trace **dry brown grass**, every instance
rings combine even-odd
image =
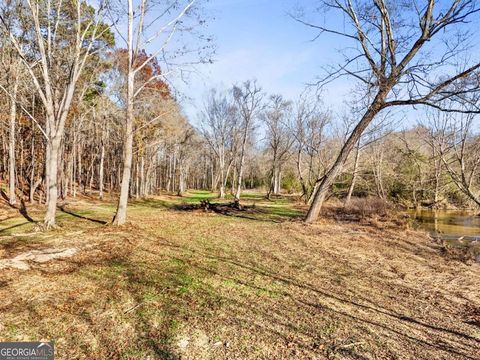
[[[357,214],[364,217],[375,215],[380,216],[385,216],[389,214],[392,209],[392,207],[389,203],[382,199],[377,197],[367,197],[361,198],[353,197],[350,202],[345,208],[345,212],[352,214]]]
[[[165,207],[176,198],[161,198],[134,203],[130,209],[131,225],[120,228],[105,226],[86,219],[109,220],[111,206],[85,203],[71,204],[72,212],[81,213],[84,218],[64,217],[62,229],[25,238],[27,231],[21,226],[22,235],[9,234],[0,238],[0,249],[6,244],[8,249],[2,256],[12,256],[24,250],[30,241],[38,248],[73,246],[80,249],[76,256],[33,265],[30,271],[0,270],[0,340],[55,340],[58,359],[224,359],[309,359],[336,358],[371,359],[479,359],[480,347],[479,317],[480,299],[478,286],[480,279],[479,266],[447,259],[426,235],[406,229],[373,226],[367,222],[328,219],[308,227],[296,219],[297,210],[287,203],[261,202],[255,198],[259,214],[223,214],[179,211]]]
[[[362,198],[356,197],[352,197],[350,202],[346,204],[342,201],[337,199],[333,199],[327,203],[323,211],[324,215],[331,216],[343,217],[343,220],[356,220],[377,217],[384,217],[391,216],[394,210],[391,204],[380,198],[376,197],[366,197]]]

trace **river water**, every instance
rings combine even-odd
[[[408,212],[415,221],[415,225],[422,229],[427,231],[435,236],[439,236],[443,238],[456,238],[463,237],[468,240],[480,240],[480,217],[477,212],[450,210],[412,210]]]
[[[470,249],[477,261],[480,261],[480,217],[478,212],[453,210],[425,210],[409,210],[408,213],[413,220],[414,227],[428,231],[433,237],[441,240],[452,247]]]

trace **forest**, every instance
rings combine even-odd
[[[253,76],[230,83],[213,83],[200,95],[194,111],[187,111],[186,98],[178,84],[194,86],[196,68],[215,67],[218,45],[209,27],[216,21],[206,0],[97,0],[0,0],[0,12],[0,299],[0,356],[8,341],[41,341],[52,345],[52,356],[61,359],[249,359],[264,358],[389,359],[412,358],[478,359],[480,315],[480,126],[480,4],[474,0],[417,0],[413,1],[357,0],[298,1],[280,21],[311,31],[324,52],[338,53],[338,62],[324,66],[292,97]],[[330,87],[338,81],[348,85],[348,95],[338,106]],[[228,9],[237,5],[211,0]],[[331,49],[325,38],[337,39]]]

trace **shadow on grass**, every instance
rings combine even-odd
[[[379,336],[403,339],[411,345],[441,352],[446,356],[475,359],[472,345],[480,341],[477,337],[406,316],[369,300],[349,297],[338,291],[323,288],[287,275],[279,270],[269,269],[261,262],[216,255],[205,251],[178,245],[156,236],[133,250],[121,247],[120,254],[107,259],[85,257],[87,263],[79,264],[78,271],[83,267],[84,284],[94,281],[95,287],[103,290],[101,302],[98,296],[85,303],[69,303],[68,307],[58,306],[57,312],[62,312],[67,307],[72,315],[82,319],[93,329],[103,329],[100,334],[95,334],[102,351],[101,355],[110,354],[123,354],[132,358],[145,358],[149,356],[164,359],[180,359],[175,343],[183,324],[188,331],[207,323],[211,326],[246,323],[246,331],[255,331],[262,336],[269,333],[272,344],[280,338],[287,351],[299,349],[318,355],[319,341],[323,343],[326,338],[319,338],[319,325],[325,322],[325,314],[334,319],[340,317],[352,321],[355,328],[378,329],[388,333]],[[104,311],[116,311],[122,322],[128,322],[134,329],[134,337],[125,342],[116,342],[108,328],[104,328],[100,318],[94,315],[98,312],[98,306],[109,306]],[[352,348],[343,348],[332,335],[330,351],[360,359],[365,357]],[[242,286],[222,293],[207,280],[213,277]],[[317,319],[315,324],[296,322],[292,311],[298,313],[298,319],[309,317]],[[220,319],[215,316],[222,307],[228,307],[227,319]],[[281,283],[282,287],[272,288],[257,283],[259,279],[268,283]],[[255,296],[244,296],[245,289],[254,290]],[[122,302],[130,299],[134,301],[126,309]],[[273,294],[273,298],[264,298],[257,294]],[[225,266],[228,271],[219,271],[217,264]],[[302,358],[301,354],[290,354],[290,358]],[[142,234],[142,238],[148,238],[148,234]],[[65,261],[76,262],[73,258]]]
[[[225,216],[256,221],[280,223],[287,221],[295,220],[303,218],[304,214],[303,212],[289,207],[280,205],[270,206],[242,205],[238,206],[235,202],[200,203],[185,203],[172,205],[170,208],[176,211],[191,212],[211,212]]]
[[[129,203],[129,206],[134,207],[146,207],[156,209],[170,209],[174,207],[175,206],[175,202],[151,198],[145,198],[147,199],[135,200]]]
[[[245,314],[250,314],[247,325],[254,328],[259,334],[268,333],[274,335],[269,341],[279,338],[285,343],[315,353],[318,340],[318,325],[296,325],[288,311],[294,309],[300,318],[308,316],[318,318],[321,325],[324,315],[350,320],[356,328],[374,328],[385,332],[379,336],[402,339],[410,345],[444,353],[448,357],[474,358],[472,344],[479,344],[479,338],[457,330],[446,328],[402,314],[370,300],[347,296],[337,289],[332,290],[287,276],[279,270],[266,268],[267,262],[254,261],[247,256],[241,259],[235,257],[215,255],[204,250],[191,249],[156,238],[136,251],[146,252],[131,258],[130,254],[107,260],[91,259],[97,263],[83,264],[90,275],[94,264],[106,272],[100,279],[90,279],[99,282],[98,288],[108,290],[108,301],[114,301],[122,295],[120,299],[133,299],[135,304],[119,314],[133,326],[135,335],[126,345],[120,343],[112,351],[140,358],[150,355],[164,359],[178,359],[175,348],[179,324],[188,323],[189,330],[197,323],[208,323],[219,307],[227,305],[235,310],[228,313],[228,324],[246,322]],[[230,210],[223,215],[259,221],[273,221],[277,219],[294,219],[301,216],[301,212],[282,206],[255,207],[252,213]],[[97,298],[93,298],[87,312],[83,303],[69,305],[73,315],[83,319],[93,329],[99,329],[102,324],[94,315],[98,305],[104,303]],[[240,285],[241,289],[223,293],[210,286],[203,280],[213,276]],[[177,205],[156,199],[136,202],[134,206],[171,209],[179,212]],[[244,288],[278,297],[271,301],[271,310],[260,296],[242,298]],[[113,349],[108,349],[112,333],[105,329],[103,335],[96,334],[105,354]],[[258,279],[267,283],[280,283],[283,287],[273,288],[258,285]],[[60,209],[73,216],[98,223],[104,222]],[[219,263],[228,268],[227,272],[217,270],[211,263]],[[341,353],[347,350],[333,344],[332,351]],[[363,357],[355,351],[353,355],[357,358]],[[150,246],[162,245],[159,250]],[[307,337],[309,342],[300,339]]]
[[[20,227],[31,223],[27,221],[27,222],[20,223],[18,224],[12,225],[8,227],[0,229],[0,233],[4,233],[8,231],[9,230]]]
[[[173,262],[167,267],[151,265],[139,259],[131,260],[133,244],[115,242],[114,244],[105,244],[104,248],[96,248],[92,256],[86,250],[71,258],[59,259],[49,267],[37,267],[36,271],[48,280],[49,286],[44,288],[44,296],[55,292],[56,282],[71,281],[72,288],[81,287],[81,295],[69,291],[58,293],[54,299],[49,297],[39,303],[33,304],[30,297],[13,293],[8,297],[12,301],[11,307],[1,309],[15,318],[27,319],[20,325],[13,325],[16,333],[40,334],[51,339],[64,339],[57,349],[62,354],[62,358],[119,359],[163,359],[176,360],[181,358],[175,351],[175,340],[179,321],[183,321],[189,316],[189,301],[195,301],[194,296],[180,289],[188,286],[193,281],[186,273],[186,265]],[[56,326],[69,321],[68,332],[64,334],[65,326]],[[118,331],[117,326],[127,330],[125,334]],[[132,299],[134,306],[130,307]]]
[[[21,199],[21,203],[19,211],[22,216],[28,221],[33,223],[36,222],[34,219],[29,216],[26,205],[23,199]]]
[[[4,222],[8,222],[9,220],[14,219],[18,217],[17,215],[12,215],[0,220],[0,223]]]
[[[132,260],[130,256],[114,258],[105,263],[98,263],[99,267],[89,269],[83,274],[90,280],[99,281],[103,288],[111,290],[107,299],[133,299],[133,303],[128,307],[123,306],[123,313],[116,313],[123,318],[121,322],[128,322],[134,329],[134,337],[129,339],[127,347],[115,349],[115,354],[121,354],[127,358],[153,358],[174,360],[182,358],[177,347],[180,326],[199,314],[192,310],[191,304],[195,304],[195,309],[202,308],[207,311],[202,316],[206,317],[215,309],[212,292],[200,285],[199,271],[193,276],[189,274],[191,267],[181,259],[171,258],[160,266],[147,261],[145,255],[140,262],[136,259]],[[97,320],[89,316],[89,312],[82,311],[81,316],[85,317],[86,323],[100,325]],[[102,342],[106,351],[112,350],[109,346],[110,339],[107,331]],[[100,277],[93,276],[96,268],[100,273]],[[97,311],[92,309],[93,314]]]
[[[193,277],[188,273],[187,264],[177,259],[170,259],[164,266],[160,267],[145,263],[140,264],[134,263],[125,263],[125,274],[128,280],[128,291],[135,300],[135,310],[130,313],[134,320],[134,325],[138,334],[148,334],[148,336],[139,338],[137,345],[140,349],[145,347],[151,349],[159,359],[180,359],[178,349],[174,351],[178,338],[180,325],[195,315],[191,308],[192,303],[199,305],[204,298],[211,298],[210,294],[203,294],[204,290],[197,284],[199,280]]]
[[[300,306],[309,308],[308,313],[314,309],[319,315],[327,311],[350,319],[356,323],[369,327],[371,326],[383,329],[395,337],[399,336],[408,341],[421,346],[441,351],[447,354],[473,360],[477,358],[472,355],[471,348],[472,344],[480,344],[480,338],[465,333],[426,322],[385,308],[381,305],[374,304],[369,300],[364,299],[368,304],[358,302],[333,292],[321,289],[309,284],[258,266],[241,262],[237,259],[220,256],[215,256],[196,250],[189,249],[166,242],[161,243],[166,246],[181,251],[193,252],[199,259],[207,259],[224,263],[231,267],[241,269],[248,274],[242,278],[238,276],[226,276],[224,272],[219,272],[201,265],[199,261],[188,261],[189,266],[194,267],[205,272],[209,272],[213,275],[265,293],[273,293],[281,297],[286,297]],[[267,289],[257,285],[247,279],[257,279],[257,275],[286,285],[286,290]],[[344,309],[324,303],[313,302],[295,294],[294,288],[300,289],[301,293],[310,292],[318,299],[330,299],[344,305]],[[393,328],[389,322],[384,323],[367,316],[358,315],[360,309],[389,318],[398,325],[402,325],[405,329]],[[425,339],[417,336],[409,329],[419,331],[429,336]],[[357,310],[348,311],[349,306]],[[450,338],[444,338],[443,334],[448,334]],[[242,272],[236,271],[239,275]]]
[[[62,212],[72,216],[78,218],[85,220],[86,220],[104,225],[108,224],[108,222],[103,220],[100,220],[89,217],[83,215],[77,214],[73,212],[66,209],[65,208],[64,204],[63,206],[59,206],[59,208]]]
[[[296,209],[292,207],[291,199],[287,197],[279,197],[271,200],[267,200],[265,195],[257,193],[247,193],[242,194],[241,203],[241,209],[230,206],[234,203],[234,197],[229,194],[223,199],[219,198],[217,193],[206,191],[196,190],[198,191],[189,191],[182,196],[174,195],[169,195],[167,200],[155,198],[149,198],[134,200],[129,203],[129,206],[133,208],[142,208],[161,209],[186,212],[194,211],[201,212],[211,212],[225,216],[255,221],[280,223],[285,221],[296,220],[300,219],[304,217],[304,210]],[[207,201],[213,206],[207,210],[201,203]]]
[[[29,222],[35,223],[36,222],[34,219],[29,216],[24,199],[20,199],[20,207],[18,208],[14,205],[10,204],[8,196],[7,196],[3,190],[0,190],[0,193],[3,198],[6,202],[7,205],[13,209],[18,209],[19,213]],[[12,218],[14,217],[9,217]]]
[[[233,194],[230,193],[225,195],[224,199],[220,199],[219,194],[216,192],[207,191],[203,190],[190,190],[190,191],[181,196],[177,196],[178,200],[184,203],[196,203],[202,200],[212,200],[217,199],[220,201],[228,201],[232,202],[235,198]],[[265,194],[252,192],[243,192],[241,196],[241,201],[245,202],[246,201],[254,202],[265,201],[277,202],[277,200],[268,200]],[[278,203],[287,203],[288,201],[284,198],[279,198]]]
[[[30,238],[20,237],[10,237],[4,238],[0,241],[0,248],[4,251],[5,258],[15,253],[20,251],[18,250],[28,250],[37,249],[41,247],[41,243]]]

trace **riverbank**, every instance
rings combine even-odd
[[[27,269],[9,265],[0,270],[0,341],[54,340],[58,359],[91,358],[157,359],[166,358],[207,359],[214,358],[402,358],[429,359],[434,358],[477,359],[480,352],[480,265],[455,260],[444,255],[441,248],[424,233],[411,230],[405,222],[379,217],[352,219],[339,214],[334,208],[328,209],[326,217],[313,226],[300,222],[306,208],[282,198],[267,202],[259,194],[248,194],[243,211],[228,209],[217,212],[181,205],[199,203],[200,199],[213,198],[214,194],[195,192],[184,198],[165,196],[132,203],[129,209],[130,224],[119,228],[106,225],[114,212],[114,203],[85,200],[69,203],[59,213],[60,229],[44,233],[33,233],[35,225],[12,209],[3,210],[0,234],[0,259],[5,260],[24,258]],[[35,220],[41,219],[41,209],[29,209],[28,216]],[[64,254],[68,254],[40,261],[47,254]]]

